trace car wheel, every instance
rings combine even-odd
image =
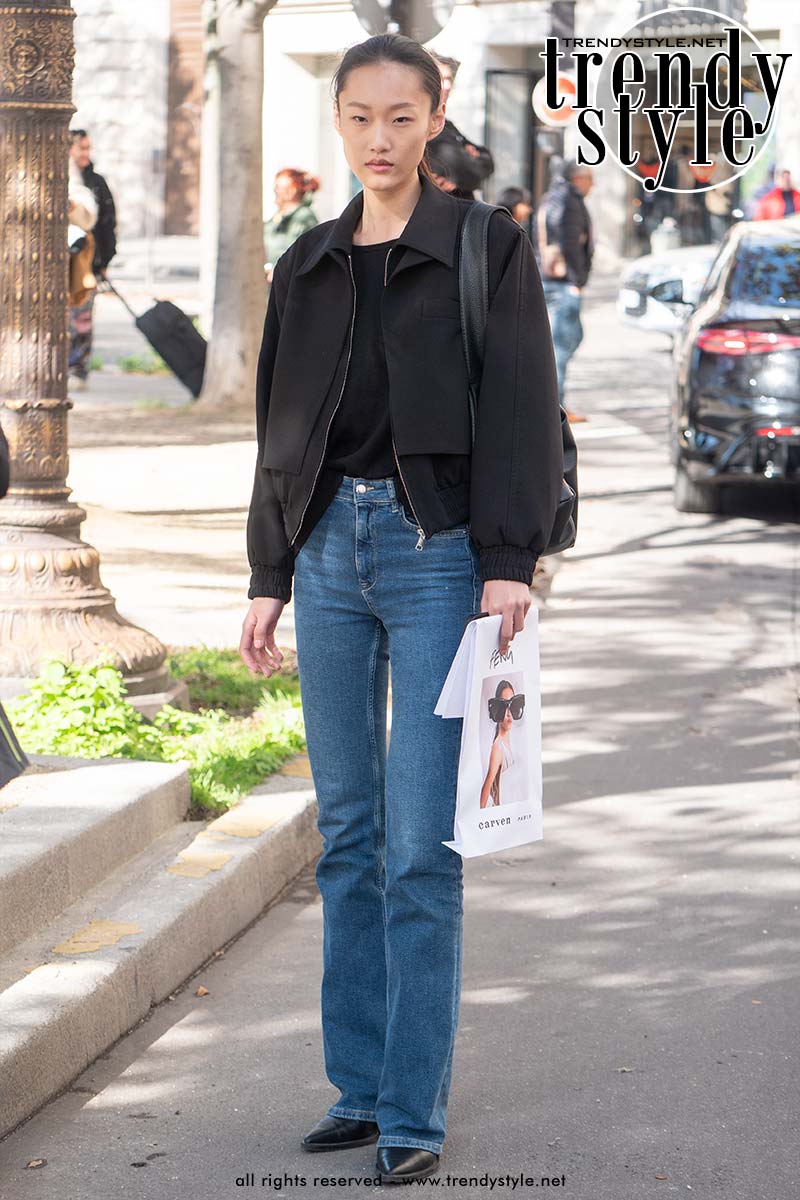
[[[674,506],[678,512],[717,514],[721,511],[721,502],[720,487],[713,485],[698,483],[689,477],[682,462],[676,464],[673,496]]]

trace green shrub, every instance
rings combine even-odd
[[[82,667],[55,658],[45,665],[26,693],[8,702],[8,709],[23,748],[31,753],[62,755],[93,759],[113,757],[166,762],[185,761],[188,766],[193,806],[202,813],[225,811],[290,757],[306,748],[299,692],[294,678],[264,680],[260,693],[251,693],[256,703],[248,715],[232,715],[217,706],[190,712],[165,704],[150,722],[145,719],[126,698],[122,673],[105,658]],[[221,690],[231,689],[231,670]],[[187,658],[204,653],[185,651]],[[209,674],[206,692],[213,691]],[[214,651],[215,656],[235,653]]]

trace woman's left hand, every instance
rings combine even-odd
[[[484,582],[481,605],[481,611],[493,615],[499,613],[504,614],[500,629],[499,642],[500,653],[505,655],[514,634],[523,630],[527,612],[533,602],[529,586],[522,582],[506,580],[490,580]]]

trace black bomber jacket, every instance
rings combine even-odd
[[[530,241],[512,215],[497,210],[488,225],[489,301],[484,362],[472,445],[466,368],[460,326],[458,291],[458,238],[470,200],[452,197],[420,173],[421,195],[401,235],[388,251],[381,311],[388,378],[392,438],[401,486],[419,530],[419,545],[438,531],[467,522],[480,558],[480,578],[531,582],[535,564],[553,529],[563,473],[560,409],[550,328],[539,271]],[[339,217],[304,232],[275,263],[257,368],[256,411],[258,454],[247,526],[247,551],[252,574],[248,597],[269,596],[290,600],[295,553],[309,532],[302,523],[324,462],[328,432],[345,387],[356,304],[351,262],[352,234],[363,209],[363,190],[350,201]],[[390,256],[398,256],[387,278]]]

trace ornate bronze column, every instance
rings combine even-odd
[[[132,702],[149,715],[167,699],[179,703],[185,696],[185,685],[172,684],[164,663],[166,650],[157,638],[121,617],[100,578],[98,551],[79,538],[85,511],[69,499],[67,414],[73,403],[67,397],[68,349],[68,253],[67,249],[68,125],[72,114],[73,12],[68,0],[0,0],[0,417],[11,451],[11,485],[6,499],[0,501],[0,696],[9,697],[25,689],[45,658],[58,655],[72,662],[90,662],[107,646],[125,677]]]

